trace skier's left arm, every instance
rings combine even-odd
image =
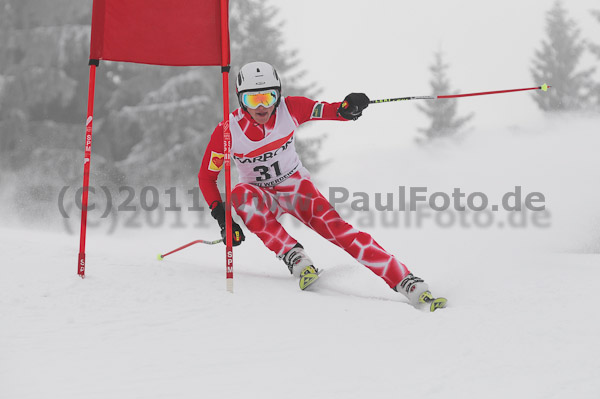
[[[344,102],[338,102],[330,103],[312,100],[305,97],[286,97],[285,102],[294,120],[298,126],[306,122],[313,120],[338,120],[343,121],[356,119],[362,115],[362,111],[368,106],[369,100],[367,96],[361,93],[353,93],[345,97]]]
[[[369,98],[363,93],[352,93],[347,95],[342,103],[338,109],[337,113],[345,119],[350,120],[355,120],[362,116],[362,111],[367,108],[370,102]]]

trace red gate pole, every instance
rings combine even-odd
[[[229,123],[229,72],[230,68],[229,63],[229,41],[228,18],[228,0],[220,0],[221,10],[221,65],[223,84],[223,113],[224,159],[225,181],[226,197],[225,206],[226,228],[226,285],[227,291],[233,293],[233,260],[232,237],[231,200],[231,175],[230,170],[231,162],[230,158],[231,144],[231,135]]]
[[[82,188],[81,215],[80,246],[77,269],[78,274],[81,278],[85,278],[85,248],[86,236],[89,181],[91,154],[93,113],[95,82],[96,68],[99,64],[99,60],[90,59],[89,63],[90,67],[88,97],[88,108],[86,122],[85,147],[84,158],[83,184]]]

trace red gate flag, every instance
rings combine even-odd
[[[96,70],[100,60],[131,62],[146,64],[177,66],[221,66],[223,85],[223,120],[228,121],[229,109],[228,83],[230,56],[228,20],[228,0],[93,0],[92,25],[89,70],[88,109],[86,126],[81,217],[80,246],[78,261],[78,275],[84,278],[86,265],[85,256],[88,198],[91,157],[93,112]],[[228,290],[233,293],[233,256],[231,236],[231,189],[229,165],[231,141],[227,122],[224,129],[226,192],[227,239],[226,244],[226,273]]]
[[[93,0],[93,8],[90,59],[131,62],[147,64],[178,66],[188,66],[229,65],[229,39],[227,34],[222,41],[221,28],[221,0]],[[222,59],[222,49],[226,49],[226,59]]]

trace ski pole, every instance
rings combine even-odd
[[[533,90],[538,90],[547,91],[551,86],[544,84],[542,86],[527,88],[493,91],[473,93],[460,94],[450,95],[426,96],[418,96],[395,98],[387,99],[371,100],[370,104],[412,100],[428,99],[432,100],[439,99],[444,99],[464,97],[487,95],[513,92]]]
[[[196,240],[189,243],[185,245],[175,249],[167,253],[163,254],[158,254],[157,259],[159,260],[163,260],[165,256],[167,256],[171,254],[184,249],[192,245],[200,243],[211,245],[217,244],[223,242],[223,239],[219,239],[217,240],[212,241],[202,240]]]

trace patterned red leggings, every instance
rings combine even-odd
[[[299,171],[277,186],[265,188],[245,183],[237,184],[232,193],[232,204],[249,230],[258,236],[269,249],[279,256],[285,253],[298,242],[288,234],[276,218],[285,213],[290,214],[331,242],[343,249],[358,261],[384,280],[391,287],[395,287],[409,272],[405,265],[383,249],[369,234],[359,231],[343,220],[328,201],[318,190],[309,178]]]

